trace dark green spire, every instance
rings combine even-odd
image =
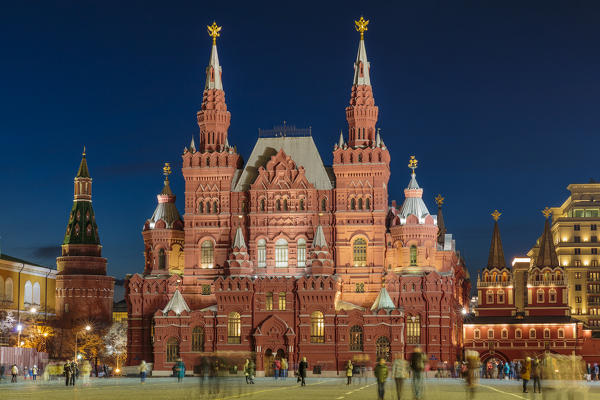
[[[86,157],[86,150],[84,145],[84,149],[82,154],[82,158],[76,178],[90,178],[90,176],[87,164]]]

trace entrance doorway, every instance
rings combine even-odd
[[[270,377],[274,376],[274,372],[273,363],[275,358],[273,353],[271,349],[267,349],[263,357],[263,365],[265,373],[265,377]]]

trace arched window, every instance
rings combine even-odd
[[[282,200],[278,199],[276,201],[276,209],[277,211],[281,211],[281,201]]]
[[[297,266],[300,267],[305,267],[306,265],[306,241],[302,238],[301,237],[298,241],[297,248]]]
[[[179,342],[176,337],[172,337],[168,339],[166,347],[166,361],[169,362],[176,362],[179,357]]]
[[[217,214],[216,213],[218,212],[218,202],[216,201],[214,201],[213,206],[213,213]]]
[[[358,325],[355,325],[350,328],[349,335],[349,351],[363,351],[363,331],[362,327]]]
[[[502,282],[506,282],[508,280],[508,276],[506,272],[503,272],[502,275]]]
[[[353,246],[353,262],[354,266],[360,266],[358,267],[366,266],[367,258],[367,246],[366,242],[363,238],[359,238],[354,241]]]
[[[266,242],[264,239],[260,239],[257,243],[257,263],[258,267],[266,267]]]
[[[239,313],[235,312],[231,312],[228,316],[228,344],[241,344],[241,318]]]
[[[390,355],[390,342],[388,338],[384,336],[380,337],[376,340],[376,355],[377,359],[384,359],[385,361],[389,361],[391,360]]]
[[[286,309],[286,292],[279,292],[278,299],[278,309],[282,311],[285,311]]]
[[[24,303],[27,304],[32,304],[33,302],[33,294],[32,283],[28,280],[27,280],[24,286]]]
[[[207,201],[206,204],[206,209],[205,207],[206,213],[210,213],[211,211],[211,205],[209,201]]]
[[[4,295],[6,300],[10,302],[13,302],[13,282],[11,277],[7,278],[5,282],[5,286]]]
[[[284,198],[283,203],[283,207],[284,211],[287,211],[288,209],[288,203],[287,198]]]
[[[361,198],[359,198],[358,203],[358,209],[361,210],[363,209],[363,199]]]
[[[564,330],[563,328],[559,328],[557,332],[558,338],[560,339],[564,339],[565,335],[564,334]]]
[[[265,200],[263,197],[260,201],[260,211],[265,211]]]
[[[504,339],[508,339],[508,330],[505,328],[503,328],[501,332],[501,338]]]
[[[485,272],[484,275],[484,281],[489,282],[489,276],[488,272]]]
[[[272,311],[273,309],[273,293],[271,292],[267,292],[266,295],[266,302],[265,307],[266,311]]]
[[[544,290],[542,289],[538,289],[537,292],[537,302],[540,303],[544,303]]]
[[[522,330],[519,328],[518,327],[515,331],[515,339],[521,339],[522,337]]]
[[[36,281],[33,285],[33,304],[38,305],[42,304],[41,303],[40,301],[41,295],[41,291],[40,284],[37,282]]]
[[[420,344],[421,329],[420,320],[420,315],[414,316],[407,316],[406,321],[406,343],[411,344]]]
[[[324,343],[324,317],[322,311],[314,311],[311,315],[311,343]]]
[[[544,339],[550,339],[551,337],[550,330],[549,328],[545,328],[544,331]]]
[[[370,205],[370,199],[368,196],[365,200],[365,208],[366,210],[370,210],[371,206]]]
[[[492,329],[488,329],[488,336],[487,334],[488,339],[493,339],[494,337],[494,330]]]
[[[304,200],[302,197],[299,201],[299,208],[302,212],[305,209]]]
[[[327,200],[325,197],[321,199],[321,211],[326,211],[327,207]]]
[[[416,291],[416,286],[414,282],[412,285],[411,291],[414,292]]]
[[[536,337],[536,330],[533,328],[532,327],[529,331],[529,338],[531,339],[535,339]]]
[[[204,240],[201,245],[201,268],[214,268],[214,243],[210,240]]]
[[[492,290],[488,290],[487,292],[486,290],[486,300],[487,304],[493,304],[494,302],[494,297],[493,292]]]
[[[413,266],[417,266],[417,247],[414,245],[413,244],[410,248],[410,265]]]
[[[474,329],[474,336],[473,334],[474,339],[478,340],[479,338],[480,340],[480,330],[478,329]]]
[[[351,210],[355,210],[356,208],[356,202],[355,198],[351,198],[350,202],[350,206]]]
[[[202,214],[203,212],[204,214],[204,204],[205,203],[201,202],[199,204],[198,212]]]
[[[288,242],[282,238],[277,240],[275,247],[275,267],[288,267]]]
[[[498,290],[497,295],[497,303],[500,304],[504,304],[504,291],[502,290]]]
[[[158,263],[158,268],[161,269],[165,269],[166,267],[166,254],[164,249],[162,247],[160,250],[159,248]]]
[[[556,303],[557,301],[557,291],[554,289],[550,289],[549,292],[549,302],[552,303]]]
[[[197,352],[203,352],[204,350],[204,328],[199,326],[197,326],[193,329],[192,334],[192,351]]]

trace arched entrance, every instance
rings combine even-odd
[[[273,364],[275,357],[272,350],[271,349],[267,349],[263,357],[263,365],[265,373],[265,377],[270,377],[274,376],[274,371]]]

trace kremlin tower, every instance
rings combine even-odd
[[[83,155],[77,175],[74,180],[74,201],[70,214],[63,243],[61,256],[57,258],[56,301],[56,314],[59,320],[63,321],[64,327],[70,327],[78,323],[90,321],[109,323],[112,318],[112,312],[114,285],[114,278],[106,276],[106,258],[101,256],[102,247],[100,241],[92,203],[92,179],[89,173],[84,149]]]

